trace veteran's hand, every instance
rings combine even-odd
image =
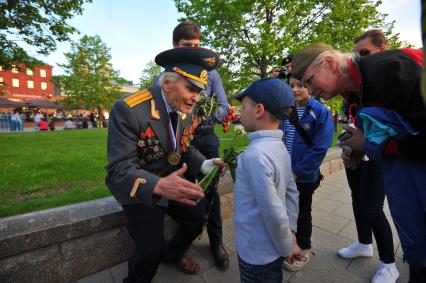
[[[344,125],[343,128],[348,132],[352,134],[352,137],[349,138],[341,142],[342,145],[346,145],[348,146],[352,149],[358,151],[363,151],[365,142],[365,138],[363,133],[360,129],[354,128],[348,125]]]
[[[184,163],[182,167],[178,170],[167,176],[160,179],[154,188],[154,194],[188,205],[193,206],[197,205],[199,199],[201,199],[205,196],[201,187],[183,178],[183,176],[187,169],[187,165]]]

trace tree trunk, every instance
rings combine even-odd
[[[97,107],[98,126],[99,130],[101,128],[103,128],[103,124],[101,112],[102,110],[100,106]]]

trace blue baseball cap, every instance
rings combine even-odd
[[[269,112],[278,118],[282,120],[288,118],[283,111],[286,107],[295,106],[295,101],[292,89],[288,84],[277,78],[264,78],[254,82],[246,89],[241,93],[233,97],[242,102],[243,97],[247,96],[257,103],[262,103],[265,109]]]

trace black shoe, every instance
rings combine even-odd
[[[229,265],[229,257],[223,245],[224,244],[221,244],[214,247],[211,246],[211,249],[215,262],[216,265],[219,270],[224,271],[228,269]]]

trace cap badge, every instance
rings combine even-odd
[[[203,70],[200,75],[200,77],[202,80],[206,80],[208,76],[208,72],[205,70]]]
[[[212,58],[204,58],[203,60],[207,63],[209,67],[214,67],[216,63],[216,58],[214,57],[210,57]]]

